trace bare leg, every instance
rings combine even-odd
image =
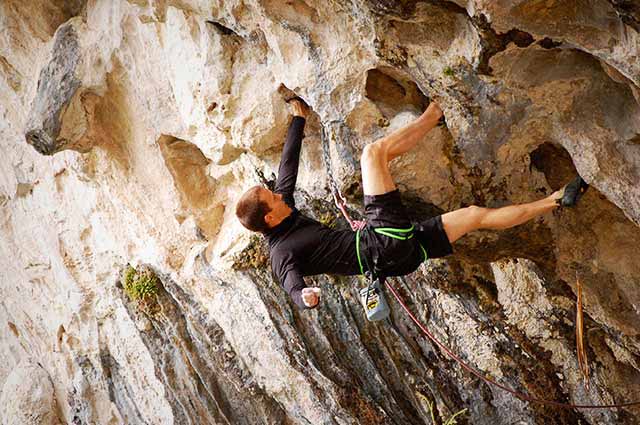
[[[500,208],[492,209],[473,206],[456,210],[442,215],[443,226],[449,240],[452,243],[469,232],[481,229],[492,229],[497,230],[510,228],[526,222],[533,218],[550,211],[557,207],[556,200],[562,197],[563,190],[561,189],[546,198],[530,203],[512,205]]]
[[[437,123],[442,114],[442,112],[436,103],[432,102],[427,109],[421,116],[405,127],[401,128],[369,145],[365,146],[361,158],[361,167],[363,183],[363,190],[365,195],[377,195],[389,192],[396,188],[390,173],[388,164],[391,160],[413,148]]]

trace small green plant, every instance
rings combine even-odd
[[[445,425],[455,425],[458,423],[456,419],[456,417],[466,412],[467,410],[466,408],[459,411],[454,414],[449,418],[448,418],[444,424]]]
[[[158,293],[158,278],[151,270],[147,269],[140,271],[136,271],[136,269],[130,265],[128,265],[125,271],[123,281],[123,288],[131,300],[138,301],[144,300]]]
[[[418,396],[424,401],[425,401],[428,407],[430,413],[432,424],[436,424],[437,423],[434,412],[434,403],[432,402],[425,396],[422,393],[418,392]],[[455,413],[443,422],[443,425],[457,425],[458,423],[456,419],[459,415],[461,415],[468,410],[465,408]]]
[[[263,269],[267,268],[269,261],[269,256],[268,249],[262,238],[256,235],[252,235],[249,243],[244,250],[233,257],[233,263],[232,267],[234,270]]]
[[[444,75],[451,77],[453,77],[455,74],[453,69],[449,66],[446,66],[443,71]]]
[[[337,222],[337,218],[336,214],[328,211],[319,215],[318,220],[320,223],[332,229],[336,227]]]
[[[457,425],[458,423],[456,419],[456,417],[466,412],[466,408],[455,413],[444,422],[443,425]],[[433,407],[433,403],[429,402],[428,403],[429,408],[431,416],[432,422],[434,424],[436,424],[437,423],[434,416]]]

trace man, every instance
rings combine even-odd
[[[308,107],[299,98],[289,101],[295,112],[287,133],[274,192],[257,185],[243,194],[236,207],[236,215],[244,226],[250,230],[263,233],[268,241],[272,269],[294,302],[301,308],[314,308],[319,304],[320,288],[307,288],[302,276],[326,273],[346,275],[363,274],[367,269],[363,256],[370,252],[374,253],[375,268],[379,275],[394,276],[412,273],[424,259],[442,257],[452,253],[452,244],[464,235],[477,229],[506,229],[523,223],[560,205],[573,206],[588,187],[579,177],[564,188],[541,200],[494,209],[472,206],[460,209],[416,223],[410,223],[389,170],[389,162],[413,148],[438,122],[443,112],[433,101],[421,116],[406,126],[366,146],[361,154],[361,166],[367,231],[333,230],[302,214],[295,208],[293,194],[297,177],[300,150]]]

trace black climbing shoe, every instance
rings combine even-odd
[[[579,175],[575,179],[565,186],[564,191],[562,198],[557,199],[556,202],[559,205],[563,207],[573,207],[579,200],[586,191],[589,186]]]

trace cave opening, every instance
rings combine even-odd
[[[367,72],[365,89],[367,98],[374,102],[386,119],[391,119],[392,117],[405,110],[413,110],[420,113],[425,110],[429,103],[429,98],[424,95],[416,83],[407,75],[391,67],[370,68]]]
[[[530,166],[544,174],[548,184],[554,191],[562,188],[565,184],[576,176],[577,172],[572,159],[568,152],[563,147],[549,142],[545,142],[539,146],[529,154],[530,158]]]

